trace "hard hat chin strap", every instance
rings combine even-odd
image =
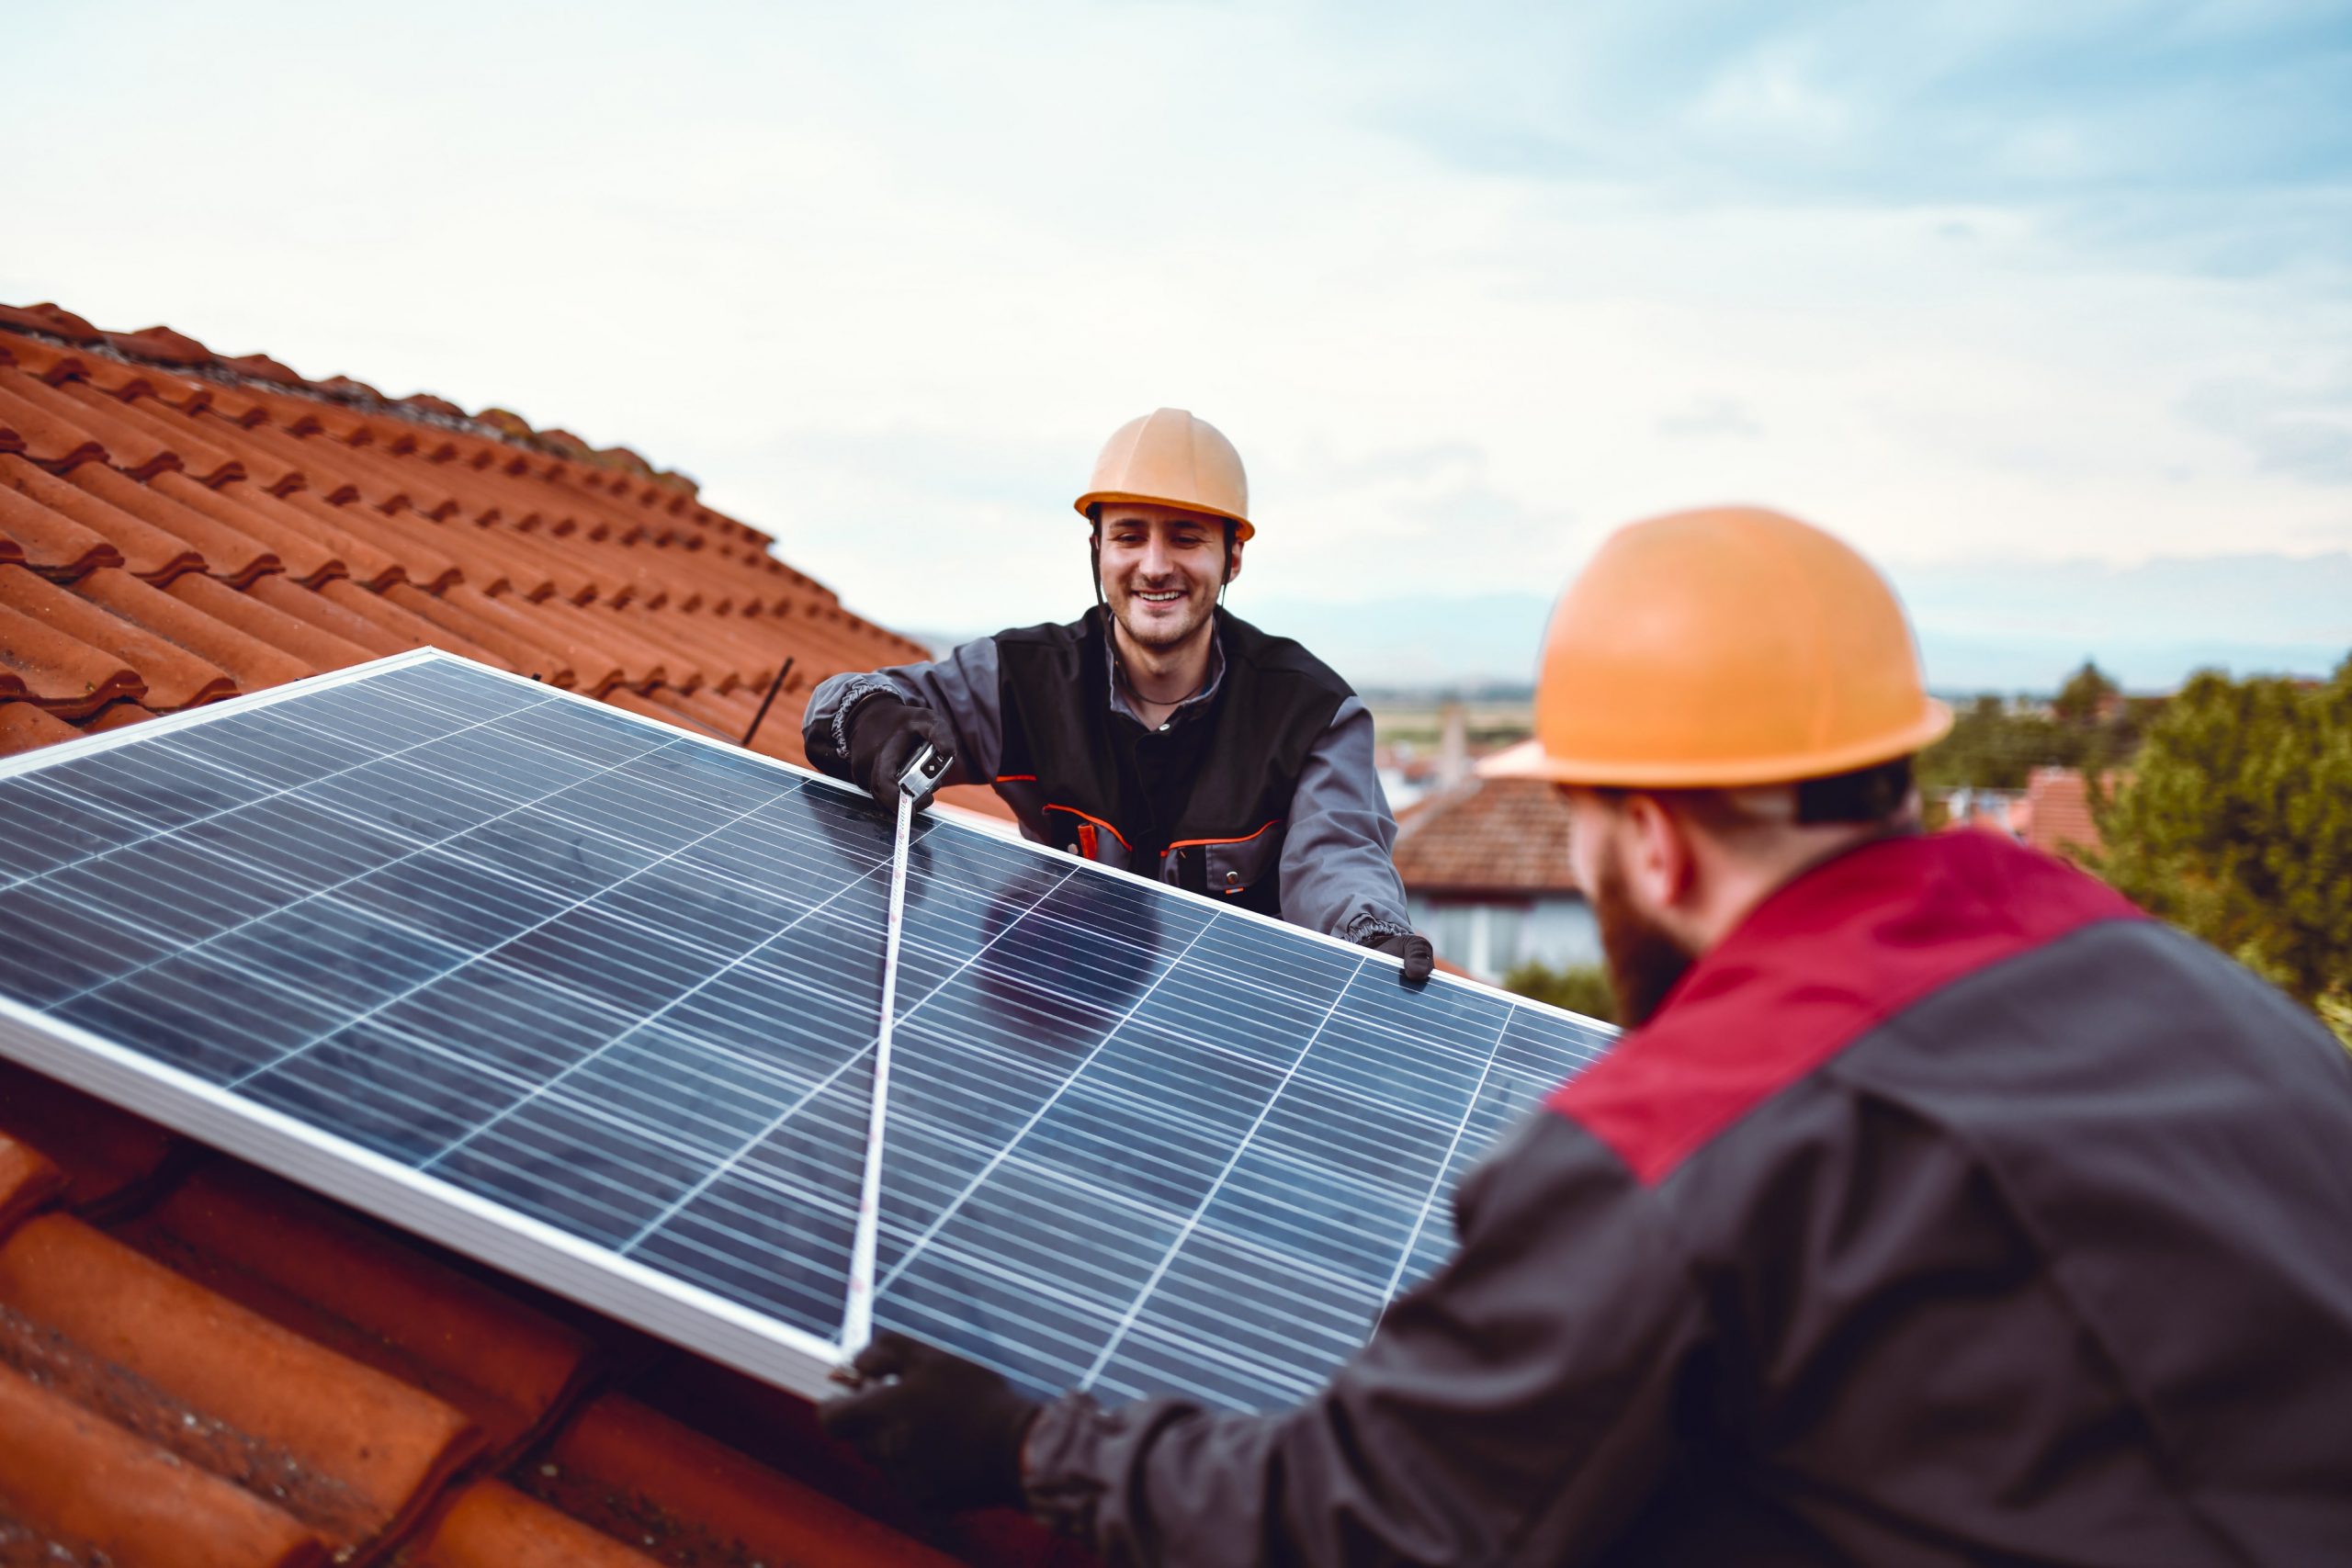
[[[1106,601],[1102,584],[1100,557],[1101,553],[1101,505],[1097,503],[1087,510],[1092,528],[1090,542],[1091,578],[1095,603],[1098,607],[1106,607]]]

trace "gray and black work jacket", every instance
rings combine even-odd
[[[1559,1091],[1460,1186],[1457,1255],[1391,1309],[1372,1340],[1310,1403],[1283,1414],[1243,1416],[1160,1399],[1106,1409],[1078,1393],[1046,1405],[1025,1447],[1030,1505],[1120,1564],[2112,1564],[2116,1568],[2352,1562],[2352,1058],[2309,1014],[2235,964],[2072,870],[1985,834],[1881,840],[1816,867],[1770,897],[1690,971],[1652,1021]]]
[[[1374,768],[1372,716],[1343,681],[1295,641],[1269,636],[1219,609],[1208,681],[1154,730],[1138,720],[1109,649],[1107,613],[1098,606],[1077,622],[1010,630],[958,647],[945,660],[828,679],[813,692],[802,729],[811,764],[837,777],[848,777],[849,728],[861,703],[884,694],[929,705],[954,732],[955,766],[948,782],[989,784],[1012,808],[1027,838],[1352,942],[1410,931],[1405,897],[1391,855],[1396,829]]]

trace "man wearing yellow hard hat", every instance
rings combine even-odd
[[[1594,899],[1631,1029],[1599,1064],[1556,1089],[1459,1186],[1455,1257],[1386,1312],[1372,1342],[1303,1406],[1242,1416],[1159,1398],[1108,1408],[1078,1393],[1038,1404],[989,1371],[898,1337],[878,1340],[859,1364],[873,1381],[826,1416],[910,1490],[949,1506],[1021,1503],[1123,1563],[2317,1564],[2352,1558],[2352,1060],[2309,1015],[2225,957],[2150,919],[2091,877],[1987,833],[1917,831],[1908,760],[1949,722],[1925,693],[1902,609],[1866,560],[1828,535],[1771,512],[1722,509],[1637,524],[1608,540],[1557,607],[1540,673],[1537,739],[1516,769],[1555,781],[1573,803],[1576,867]]]
[[[811,764],[859,784],[894,809],[901,774],[926,744],[954,758],[948,780],[992,784],[1032,839],[1394,955],[1408,983],[1425,981],[1433,964],[1430,942],[1412,931],[1391,854],[1396,829],[1374,769],[1372,716],[1341,679],[1295,642],[1264,634],[1220,607],[1255,531],[1240,456],[1219,431],[1183,410],[1162,409],[1123,425],[1104,446],[1076,511],[1089,521],[1096,605],[1076,622],[1010,630],[960,646],[941,661],[833,677],[813,692],[802,729]]]

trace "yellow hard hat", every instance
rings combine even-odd
[[[1908,621],[1894,592],[1862,556],[1831,535],[1783,514],[1753,507],[1681,513],[1632,525],[1611,536],[1565,592],[1549,623],[1537,684],[1534,743],[1494,757],[1480,769],[1489,776],[1533,776],[1588,785],[1661,788],[1746,785],[1791,782],[1847,772],[1915,753],[1950,730],[1951,712],[1927,694]]]
[[[1117,502],[1159,504],[1227,519],[1238,525],[1236,539],[1247,542],[1256,531],[1248,517],[1248,480],[1238,451],[1220,431],[1186,411],[1163,408],[1123,424],[1102,448],[1087,491],[1074,504],[1084,516],[1098,503]]]

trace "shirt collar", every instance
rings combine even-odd
[[[1193,717],[1218,694],[1226,669],[1220,626],[1213,633],[1209,656],[1209,672],[1201,688],[1172,709],[1161,728]],[[1117,658],[1112,618],[1104,612],[1108,697],[1112,712],[1143,725],[1129,698]]]

